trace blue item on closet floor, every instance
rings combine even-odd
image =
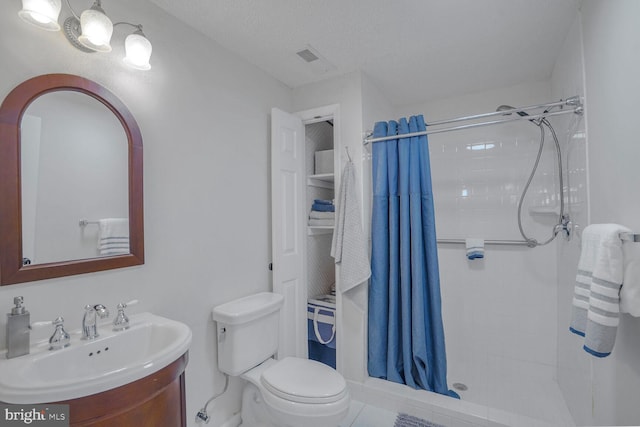
[[[311,299],[307,307],[307,328],[309,359],[319,361],[335,369],[336,367],[336,352],[335,323],[335,302],[332,307],[327,307],[332,305],[318,300],[316,305]]]

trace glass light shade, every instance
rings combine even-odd
[[[80,19],[82,34],[78,37],[78,41],[84,46],[95,51],[104,52],[110,52],[112,49],[110,45],[110,41],[113,31],[113,25],[110,19],[102,11],[100,11],[95,6],[82,12]]]
[[[126,37],[125,42],[125,48],[126,56],[123,61],[129,66],[141,70],[148,70],[151,68],[149,61],[152,51],[152,46],[149,40],[140,32],[136,32]]]
[[[61,10],[61,0],[22,0],[22,9],[18,13],[19,17],[26,22],[48,31],[59,31],[61,28],[57,21]]]

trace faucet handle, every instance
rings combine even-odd
[[[64,348],[70,346],[70,336],[64,329],[64,321],[63,317],[58,317],[52,322],[55,327],[55,330],[49,340],[50,345],[49,350],[56,350]]]
[[[101,319],[103,319],[109,316],[109,311],[107,307],[102,304],[98,304],[92,305],[89,304],[84,307],[85,308],[85,312],[88,312],[95,311],[96,315]]]
[[[70,346],[70,336],[64,329],[64,317],[58,317],[52,321],[40,321],[31,323],[30,326],[31,329],[38,327],[53,325],[55,329],[49,340],[50,345],[49,350],[56,350],[64,348]]]
[[[129,328],[129,319],[123,310],[129,306],[136,305],[139,301],[135,299],[125,303],[121,303],[116,306],[118,311],[113,322],[113,331],[120,331],[125,330]]]

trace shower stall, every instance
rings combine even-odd
[[[586,222],[586,192],[584,123],[580,96],[571,96],[549,104],[540,96],[531,96],[537,86],[545,87],[541,93],[552,96],[548,86],[532,84],[513,99],[500,99],[501,92],[483,97],[466,97],[461,118],[429,122],[429,117],[438,118],[455,109],[432,104],[425,106],[435,209],[443,319],[445,333],[449,388],[461,395],[458,400],[370,378],[354,394],[366,401],[393,400],[396,410],[409,412],[446,425],[485,425],[490,421],[498,425],[572,425],[572,420],[557,382],[557,338],[563,326],[559,324],[557,257],[562,245],[577,245],[577,241],[570,241]],[[465,238],[483,238],[486,245],[485,258],[473,260],[465,258]],[[505,101],[526,107],[515,108],[504,105]],[[370,174],[365,160],[364,179]]]

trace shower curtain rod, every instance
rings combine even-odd
[[[374,142],[397,139],[400,137],[404,138],[460,130],[511,122],[522,120],[533,120],[553,116],[571,113],[579,114],[583,114],[583,107],[580,97],[576,96],[563,100],[550,103],[514,108],[507,110],[498,111],[437,121],[430,122],[426,131],[417,132],[400,135],[372,138],[370,133],[363,141],[364,145]],[[517,115],[507,119],[488,121],[437,129],[431,127],[452,123],[479,119],[496,116],[502,116],[523,111],[545,108],[551,108],[557,106],[564,106],[567,105],[573,108],[553,112],[549,112],[523,116]]]

